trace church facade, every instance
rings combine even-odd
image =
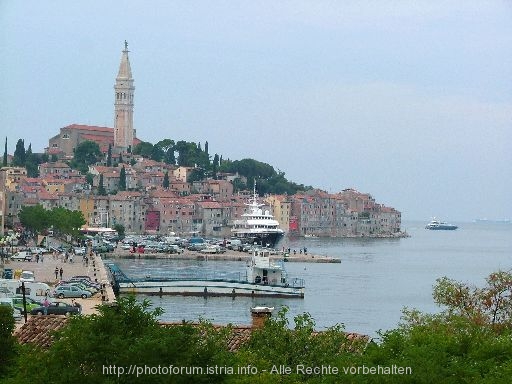
[[[122,52],[121,60],[114,88],[114,128],[107,127],[72,124],[65,127],[61,128],[59,134],[49,139],[49,146],[44,150],[50,155],[55,155],[59,158],[72,158],[75,148],[81,143],[87,140],[95,142],[99,145],[101,151],[106,152],[111,144],[114,153],[122,153],[127,151],[141,141],[136,138],[136,134],[133,124],[134,94],[135,87],[130,65],[128,45],[125,40],[125,48]]]

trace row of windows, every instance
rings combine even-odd
[[[133,94],[128,94],[124,92],[117,92],[116,95],[116,99],[119,100],[127,100],[125,99],[133,100]]]

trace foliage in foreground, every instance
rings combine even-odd
[[[220,329],[204,322],[196,326],[190,324],[168,327],[159,325],[156,320],[160,310],[148,311],[149,302],[138,303],[132,298],[122,298],[116,307],[100,307],[100,314],[87,317],[73,317],[65,329],[57,333],[55,342],[47,352],[28,347],[18,347],[19,356],[8,376],[7,383],[23,383],[33,381],[60,383],[74,382],[87,383],[270,383],[337,383],[341,382],[362,383],[508,383],[512,374],[512,330],[510,326],[511,290],[512,275],[507,272],[497,272],[488,278],[488,286],[480,289],[462,289],[464,285],[445,278],[438,280],[434,290],[434,298],[438,304],[446,306],[444,311],[433,316],[412,310],[404,310],[403,321],[397,328],[380,334],[381,340],[369,343],[366,339],[348,339],[340,325],[319,333],[314,331],[314,322],[309,314],[297,316],[291,330],[284,310],[266,322],[264,328],[254,331],[249,341],[237,352],[228,352],[229,327]],[[132,366],[143,367],[203,367],[203,374],[137,374],[127,372]],[[468,303],[482,303],[469,306],[479,311],[467,311]],[[461,300],[453,295],[460,291],[468,293],[460,296]],[[118,377],[119,370],[113,372],[112,367],[125,369]],[[323,369],[320,373],[308,372],[308,369]]]

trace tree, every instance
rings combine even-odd
[[[3,157],[3,165],[4,167],[7,166],[7,160],[8,156],[7,149],[7,136],[5,139],[5,145]]]
[[[114,224],[113,229],[117,231],[119,238],[121,238],[121,239],[125,237],[125,229],[124,225],[117,223],[118,224]]]
[[[170,184],[169,178],[169,174],[167,170],[164,175],[163,181],[162,183],[162,187],[168,189]]]
[[[9,305],[0,305],[0,379],[5,376],[8,371],[12,368],[16,355],[16,340],[13,335],[13,332],[15,328],[15,324],[13,314],[13,308]]]
[[[80,229],[86,222],[81,211],[72,211],[63,207],[54,207],[49,213],[50,219],[50,223],[53,227],[55,231],[56,230],[60,233],[70,235],[74,237],[78,236],[80,233]]]
[[[32,152],[31,143],[30,143],[25,156],[25,166],[27,170],[27,176],[30,177],[36,177],[39,175],[38,164],[40,163],[40,159],[35,155]]]
[[[100,174],[99,182],[97,191],[98,195],[103,196],[107,195],[107,193],[104,187],[103,182],[103,174]]]
[[[153,146],[151,143],[147,142],[140,142],[135,146],[133,150],[133,154],[142,156],[145,158],[150,158],[153,150]]]
[[[444,277],[436,280],[433,296],[436,303],[441,306],[445,306],[449,314],[463,317],[479,325],[486,325],[498,330],[505,328],[512,328],[512,272],[499,271],[491,274],[486,278],[487,286],[480,288],[463,283]]]
[[[217,174],[220,162],[219,163],[219,158],[218,154],[215,154],[214,157],[212,165],[212,177],[213,179],[217,179]]]
[[[120,173],[119,186],[119,190],[121,191],[125,191],[126,189],[126,171],[124,165],[121,169]]]
[[[174,153],[174,146],[175,144],[173,140],[169,139],[164,139],[155,144],[163,153],[163,161],[167,164],[172,164],[174,165],[176,161]]]
[[[13,166],[16,166],[21,167],[25,166],[26,155],[25,153],[24,140],[20,139],[19,139],[16,145],[16,148],[13,156],[13,160],[12,162]]]
[[[99,146],[96,142],[90,141],[84,141],[75,148],[73,160],[71,162],[71,166],[80,170],[83,174],[87,173],[89,165],[96,164],[102,156]]]
[[[172,375],[166,374],[144,375],[143,383],[188,383],[220,383],[226,381],[226,374],[208,374],[205,367],[224,366],[229,362],[229,353],[224,342],[224,334],[208,324],[197,327],[187,324],[171,327],[162,327],[155,319],[163,312],[158,308],[149,311],[150,302],[146,300],[139,304],[134,297],[120,297],[113,306],[102,305],[98,307],[99,314],[90,316],[75,316],[70,318],[67,325],[55,335],[55,340],[47,352],[35,350],[24,354],[18,363],[20,368],[14,371],[14,380],[19,383],[28,382],[62,383],[79,382],[88,383],[141,382],[140,378],[128,374],[128,369],[122,378],[118,377],[117,372],[106,372],[104,367],[126,367],[139,365],[143,357],[143,365],[150,367],[204,367],[204,375]]]
[[[39,204],[34,206],[23,206],[20,211],[18,216],[22,225],[26,228],[31,230],[36,233],[40,233],[51,225],[50,219],[48,211],[44,209],[42,205]]]
[[[107,167],[111,167],[112,165],[112,144],[109,143],[107,155],[106,164]]]

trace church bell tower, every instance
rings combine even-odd
[[[117,152],[123,152],[133,145],[134,132],[133,125],[134,90],[135,90],[128,54],[128,44],[125,40],[125,48],[122,52],[121,60],[118,73],[114,87],[115,93],[115,110],[114,133],[114,150]]]

